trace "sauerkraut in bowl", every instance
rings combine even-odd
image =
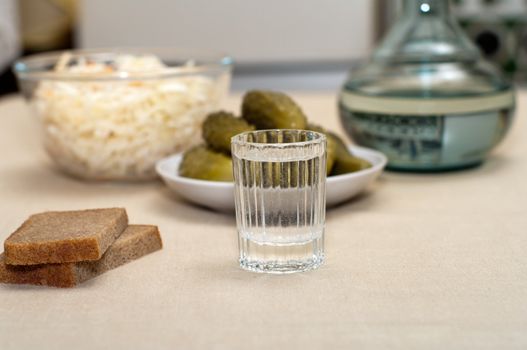
[[[45,149],[58,166],[68,173],[85,179],[106,180],[139,180],[156,178],[154,167],[156,161],[171,154],[180,152],[200,142],[201,125],[207,113],[218,108],[221,101],[228,91],[231,71],[231,60],[225,56],[209,57],[188,54],[179,56],[183,60],[177,60],[178,52],[157,50],[164,55],[138,50],[108,52],[100,51],[75,51],[32,56],[22,59],[14,65],[22,91],[29,99],[43,127],[43,138]]]

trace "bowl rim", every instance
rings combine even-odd
[[[112,48],[78,49],[53,51],[25,56],[18,59],[12,64],[12,69],[19,80],[50,80],[73,81],[127,81],[170,78],[199,74],[221,72],[231,73],[234,62],[228,54],[206,50],[170,47],[118,47]],[[109,61],[120,55],[153,55],[158,57],[165,63],[169,66],[161,71],[145,72],[133,72],[133,74],[123,70],[97,76],[90,73],[57,72],[49,68],[56,64],[60,58],[68,54],[74,57],[90,57]],[[179,61],[190,62],[190,65],[175,64],[171,66],[170,60],[163,59],[162,54],[180,57]],[[199,63],[193,63],[194,59]]]

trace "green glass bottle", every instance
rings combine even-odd
[[[492,149],[505,135],[511,124],[514,111],[514,90],[510,83],[504,79],[498,71],[482,58],[478,50],[465,35],[451,15],[448,0],[404,0],[401,15],[366,64],[352,71],[339,96],[339,107],[342,124],[350,136],[356,143],[383,151],[389,159],[388,167],[395,170],[412,171],[440,171],[468,167],[481,163]]]

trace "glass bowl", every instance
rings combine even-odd
[[[188,50],[162,49],[137,49],[76,50],[33,55],[19,60],[13,65],[20,89],[29,102],[42,127],[43,144],[51,159],[66,173],[88,180],[148,180],[156,177],[155,166],[157,161],[171,154],[179,153],[200,142],[201,138],[201,124],[208,113],[217,109],[229,90],[232,66],[230,57]]]

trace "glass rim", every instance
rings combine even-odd
[[[236,135],[231,138],[231,145],[244,146],[249,146],[255,148],[285,148],[293,146],[297,146],[299,147],[317,144],[320,144],[326,141],[326,135],[322,133],[310,130],[300,129],[266,129],[260,130],[247,131]],[[247,141],[247,136],[251,134],[261,134],[269,132],[278,132],[282,133],[288,131],[309,133],[314,135],[317,137],[310,140],[302,141],[289,142],[275,143],[267,143],[261,142]]]
[[[12,69],[18,79],[27,80],[39,80],[44,79],[48,80],[81,81],[128,81],[148,79],[159,79],[213,72],[228,72],[232,71],[233,61],[231,57],[221,53],[195,49],[160,47],[129,47],[124,48],[76,49],[39,53],[21,57],[14,62]],[[168,62],[168,66],[161,71],[147,72],[141,73],[137,72],[117,71],[100,76],[96,76],[92,74],[65,72],[57,72],[46,67],[56,64],[63,54],[70,54],[74,57],[94,57],[111,60],[120,55],[144,55],[149,54],[157,56],[164,62]],[[170,64],[170,59],[163,58],[167,55],[173,56],[182,61],[197,61],[196,65],[186,66],[180,64]]]

